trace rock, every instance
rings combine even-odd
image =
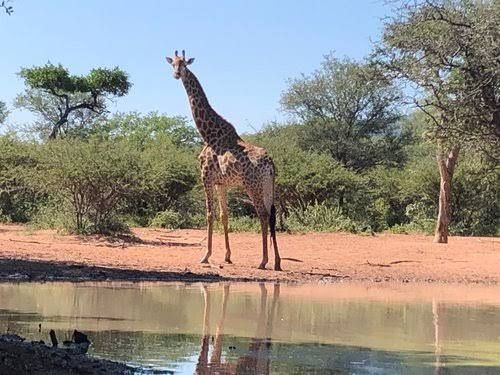
[[[87,335],[86,335],[83,333],[76,330],[74,330],[72,337],[74,343],[78,344],[85,343],[89,343],[90,345],[90,341],[88,339]]]

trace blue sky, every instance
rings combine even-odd
[[[334,50],[337,56],[361,58],[367,55],[382,29],[382,18],[390,13],[382,0],[341,0],[333,1],[257,0],[249,1],[237,0],[199,1],[189,0],[164,1],[158,0],[137,1],[121,0],[11,0],[16,12],[11,17],[0,13],[0,33],[2,41],[0,60],[0,99],[11,106],[15,95],[23,91],[23,84],[16,74],[20,68],[43,64],[49,61],[64,64],[72,73],[84,74],[94,67],[102,66],[111,67],[118,66],[128,72],[134,86],[128,96],[119,99],[109,107],[111,111],[157,111],[171,115],[191,116],[184,90],[180,81],[174,80],[165,59],[165,55],[172,55],[174,49],[185,49],[188,56],[197,58],[191,69],[198,77],[213,107],[242,133],[261,128],[264,123],[285,118],[279,109],[279,99],[288,78],[311,72],[318,67],[324,55]],[[29,114],[14,110],[8,120],[19,124],[31,118]]]

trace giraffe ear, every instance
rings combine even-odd
[[[173,59],[169,57],[166,57],[167,62],[170,64],[174,63],[173,62]]]
[[[189,65],[193,63],[195,59],[193,58],[189,58],[186,63],[186,65]]]

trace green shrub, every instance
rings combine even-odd
[[[307,206],[305,210],[293,210],[286,220],[286,226],[289,230],[302,232],[305,231],[331,231],[356,232],[369,229],[370,228],[365,228],[344,215],[338,207],[330,207],[325,204],[315,204]]]
[[[121,209],[121,213],[138,218],[142,225],[147,225],[154,219],[157,214],[168,210],[187,213],[187,215],[193,215],[199,205],[203,205],[204,199],[200,194],[195,200],[193,196],[199,173],[197,169],[196,158],[192,150],[180,148],[173,143],[167,136],[161,136],[147,143],[147,147],[140,151],[139,162],[142,176],[132,188],[132,193],[128,194]]]
[[[39,149],[37,170],[33,171],[30,178],[32,186],[41,190],[58,200],[63,201],[71,207],[73,225],[67,225],[67,229],[82,233],[105,233],[124,228],[116,220],[118,208],[140,179],[140,166],[138,153],[124,142],[110,142],[93,138],[87,141],[72,139],[55,140],[47,143]]]
[[[30,186],[26,179],[27,173],[36,167],[36,160],[34,156],[34,151],[38,145],[33,143],[21,140],[13,134],[0,135],[0,222],[25,222],[29,221],[38,204],[40,204],[46,197],[40,191],[38,186]]]
[[[403,224],[397,224],[389,228],[388,231],[395,234],[420,234],[431,235],[434,233],[434,229],[436,224],[434,220],[424,219],[426,220],[419,221]]]
[[[261,228],[260,220],[258,218],[249,216],[235,216],[229,218],[229,232],[260,232]],[[223,230],[222,226],[219,222],[217,227],[219,231]]]
[[[77,231],[74,220],[72,208],[67,201],[60,198],[55,200],[55,199],[50,199],[38,206],[30,221],[29,225],[35,229],[57,229],[59,230],[63,229],[71,233]]]
[[[458,165],[452,183],[452,221],[450,225],[450,233],[458,235],[496,235],[500,227],[500,167],[486,163],[477,157],[471,157],[466,155]]]
[[[157,213],[155,217],[151,221],[150,226],[154,227],[158,227],[171,229],[175,229],[184,228],[187,222],[187,220],[179,213],[175,211],[167,209],[167,210]]]

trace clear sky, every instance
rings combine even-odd
[[[198,77],[213,107],[242,132],[258,129],[266,122],[285,118],[279,109],[279,99],[288,78],[311,72],[318,67],[324,55],[334,50],[339,57],[345,56],[361,58],[367,55],[382,29],[382,18],[390,12],[382,0],[267,0],[197,0],[146,0],[142,1],[120,0],[12,0],[11,5],[16,9],[13,15],[0,14],[0,99],[11,107],[14,97],[23,90],[23,84],[16,74],[20,68],[43,64],[48,61],[64,64],[72,73],[84,74],[94,67],[119,67],[129,73],[133,86],[128,96],[119,99],[110,107],[110,111],[157,111],[171,115],[183,115],[191,117],[184,89],[180,81],[173,79],[170,66],[165,61],[165,55],[173,55],[174,49],[185,49],[188,56],[197,58],[191,69]],[[10,115],[10,121],[19,123],[30,119],[29,114],[16,111]]]

